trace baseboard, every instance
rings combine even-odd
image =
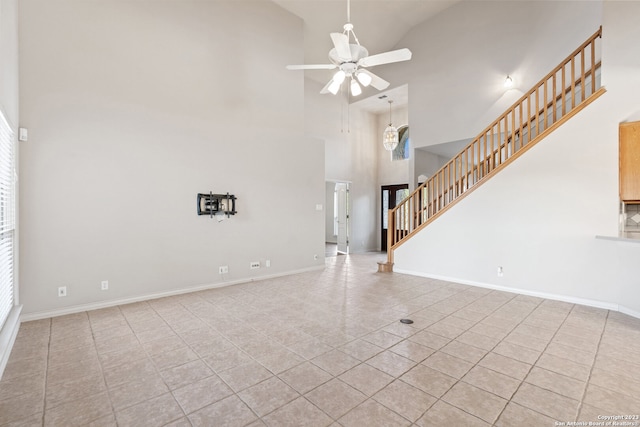
[[[20,326],[20,314],[22,309],[22,305],[15,306],[10,313],[0,333],[0,380],[2,377],[5,369]]]
[[[624,314],[640,319],[640,312],[638,311],[633,310],[623,306],[619,306],[619,310],[618,311]]]
[[[111,307],[121,305],[150,300],[183,294],[205,290],[225,287],[239,284],[248,283],[313,271],[320,270],[325,268],[324,264],[317,266],[275,274],[224,282],[220,283],[199,285],[193,287],[185,288],[118,299],[78,305],[51,310],[47,310],[38,312],[23,314],[20,319],[23,322],[48,318]]]
[[[619,304],[599,301],[570,296],[534,291],[472,281],[451,277],[428,274],[406,270],[394,269],[396,273],[406,274],[416,276],[440,280],[484,288],[495,290],[536,297],[565,302],[582,305],[615,311],[619,311],[632,316],[640,318],[640,313],[627,309],[623,311]]]

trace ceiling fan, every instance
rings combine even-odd
[[[379,90],[385,89],[391,84],[365,68],[374,66],[410,60],[412,55],[411,51],[405,48],[369,56],[368,50],[360,44],[350,21],[350,0],[347,0],[347,22],[342,33],[329,33],[334,46],[329,52],[330,64],[288,65],[286,69],[293,70],[332,69],[339,68],[332,78],[319,93],[324,94],[328,93],[337,94],[343,82],[348,78],[350,79],[349,87],[352,95],[357,96],[363,93],[360,84],[364,87],[371,86]],[[355,43],[349,43],[352,35]]]

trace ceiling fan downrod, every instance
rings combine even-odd
[[[353,25],[350,21],[350,0],[347,0],[347,22],[343,27],[344,30],[343,34],[347,35],[348,39],[350,34],[352,35],[354,40],[359,47],[360,45],[359,41],[354,31],[353,30]]]

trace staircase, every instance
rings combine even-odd
[[[392,271],[394,259],[394,250],[432,222],[479,186],[500,171],[606,91],[600,85],[600,43],[603,32],[602,27],[474,139],[462,150],[425,182],[413,191],[408,197],[389,212],[387,263],[380,263],[379,271]]]

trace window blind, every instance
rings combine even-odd
[[[0,329],[2,328],[13,306],[14,296],[14,247],[15,225],[15,145],[14,134],[12,130],[1,111],[0,112]]]

